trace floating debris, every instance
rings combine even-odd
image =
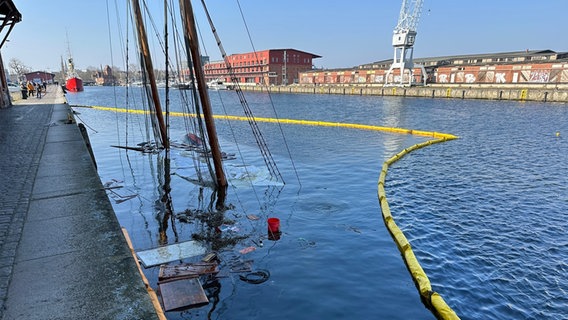
[[[215,253],[210,253],[206,255],[202,258],[203,263],[204,262],[210,262],[216,259],[217,259],[217,254]]]
[[[235,153],[231,153],[221,152],[221,159],[224,160],[234,160],[236,159],[236,155]],[[201,157],[212,157],[212,156],[211,152],[206,152],[198,151]]]
[[[246,217],[250,220],[254,220],[253,221],[261,219],[256,215],[252,214],[248,214]]]
[[[119,189],[123,188],[123,186],[118,184],[124,183],[122,182],[124,181],[113,179],[111,179],[111,180],[104,183],[103,186],[103,190],[109,191],[112,198],[115,199],[115,203],[118,204],[127,201],[136,197],[138,197],[138,194],[122,195],[114,191],[114,189]]]
[[[200,306],[209,303],[209,301],[198,278],[190,278],[175,281],[163,282],[158,284],[160,290],[165,311],[169,311],[177,309]]]
[[[217,262],[198,262],[194,263],[187,263],[176,265],[162,265],[160,268],[158,278],[159,281],[172,280],[178,278],[190,278],[197,277],[202,275],[215,274],[219,272],[219,268]]]
[[[233,273],[251,272],[252,270],[252,266],[253,260],[239,261],[241,260],[235,260],[230,263],[230,272]]]
[[[152,142],[144,142],[137,144],[137,147],[128,146],[112,145],[110,146],[116,148],[129,150],[138,151],[145,153],[150,153],[157,154],[160,150],[156,144]]]
[[[118,204],[120,204],[121,203],[137,197],[139,195],[134,194],[126,196],[122,196],[117,194],[120,198],[121,199],[115,199],[115,203]]]
[[[302,249],[305,249],[310,247],[314,247],[316,246],[316,242],[314,241],[309,241],[303,238],[299,238],[298,241],[299,244]]]
[[[235,232],[239,232],[240,229],[236,226],[232,226],[224,224],[220,226],[219,227],[219,231],[224,232],[230,231]]]
[[[124,182],[122,180],[112,179],[111,180],[104,183],[103,185],[104,189],[108,189],[123,188],[119,184]]]
[[[203,140],[198,136],[192,133],[187,133],[184,137],[184,142],[188,143],[190,145],[195,147],[199,147],[203,146]]]
[[[361,234],[362,233],[361,230],[356,227],[352,226],[348,226],[347,225],[346,230]]]
[[[243,254],[243,255],[251,252],[256,250],[256,247],[252,246],[251,246],[244,248],[239,251],[239,253]]]
[[[253,284],[260,284],[266,281],[270,278],[270,272],[264,269],[260,269],[254,272],[251,272],[245,275],[240,275],[239,277],[242,281]]]
[[[254,240],[250,240],[258,247],[263,247],[264,245],[262,239],[259,239],[258,242]]]
[[[178,243],[144,251],[137,252],[137,256],[141,261],[145,268],[166,263],[172,261],[181,260],[186,258],[206,254],[206,248],[196,241],[188,241],[186,242]]]

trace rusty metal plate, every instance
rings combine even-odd
[[[189,278],[180,280],[160,283],[159,286],[165,311],[169,311],[177,309],[201,306],[208,303],[209,301],[202,287],[198,278]]]

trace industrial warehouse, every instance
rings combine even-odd
[[[416,63],[423,65],[426,71],[426,83],[454,84],[551,84],[568,83],[568,52],[558,53],[551,50],[527,50],[523,51],[489,54],[477,54],[414,59]],[[311,70],[300,73],[300,84],[383,84],[387,82],[397,82],[395,78],[400,77],[400,73],[393,73],[388,80],[386,74],[394,60],[390,59],[351,68],[327,70]],[[423,72],[419,67],[414,69],[412,83],[422,83]],[[408,74],[405,72],[403,81],[408,82]]]
[[[415,63],[424,66],[426,73],[426,84],[568,84],[568,52],[559,53],[551,50],[525,50],[514,52],[461,55],[414,59]],[[312,69],[313,60],[322,56],[294,49],[271,49],[262,51],[231,55],[228,59],[232,73],[239,83],[249,85],[285,85],[289,84],[312,85],[338,85],[342,84],[359,85],[381,85],[398,81],[400,74],[396,68],[387,80],[386,75],[394,60],[390,59],[366,64],[350,68],[332,69]],[[220,79],[231,83],[231,75],[224,61],[217,61],[205,64],[205,72],[208,80]],[[422,68],[414,67],[412,83],[423,83]],[[404,73],[402,81],[408,82],[409,73]]]

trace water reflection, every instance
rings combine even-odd
[[[404,115],[403,111],[405,107],[403,98],[393,98],[391,99],[385,99],[383,114],[384,114],[382,121],[384,126],[389,127],[397,128],[401,127],[401,123],[403,123],[407,120],[402,116]],[[401,151],[405,142],[405,137],[399,134],[386,134],[383,141],[385,156],[389,157]]]
[[[173,205],[171,195],[171,166],[169,154],[169,150],[165,150],[157,155],[158,161],[158,191],[160,195],[159,201],[156,201],[156,210],[157,208],[156,218],[158,223],[159,245],[164,245],[168,244],[168,238],[167,234],[168,226],[171,222],[172,231],[175,237],[174,242],[178,242],[179,238],[176,228]]]

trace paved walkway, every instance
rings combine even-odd
[[[0,319],[157,319],[156,314],[108,199],[97,174],[77,125],[66,123],[70,110],[58,86],[51,86],[42,100],[35,97],[17,101],[13,107],[0,110],[0,170],[2,179],[0,183]]]

